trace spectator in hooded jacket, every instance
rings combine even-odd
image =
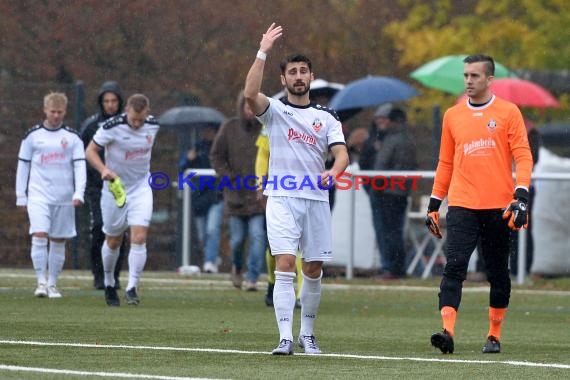
[[[103,223],[100,204],[103,182],[98,171],[93,168],[90,164],[87,164],[87,185],[85,195],[87,205],[88,204],[90,212],[90,222],[91,244],[90,254],[91,258],[91,267],[94,279],[93,285],[95,289],[104,290],[104,277],[101,251],[105,236],[102,230]],[[103,83],[98,93],[97,100],[99,111],[86,119],[82,124],[80,133],[86,150],[95,133],[105,121],[121,113],[123,108],[123,97],[121,89],[117,82],[111,81]],[[117,264],[114,271],[115,283],[115,288],[120,289],[119,276],[126,250],[126,246],[128,239],[123,239]],[[103,149],[100,153],[101,160],[105,159]]]

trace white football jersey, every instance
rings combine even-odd
[[[157,120],[152,116],[147,117],[143,126],[135,130],[128,125],[126,114],[122,114],[108,120],[98,129],[93,138],[94,143],[105,149],[105,165],[119,176],[124,184],[127,195],[131,194],[138,188],[144,186],[148,186],[148,180],[150,173],[150,164],[152,148],[159,128]],[[108,181],[104,181],[104,188],[107,189],[108,185]]]
[[[345,144],[341,123],[333,110],[313,103],[306,106],[296,106],[285,101],[269,98],[269,108],[257,118],[266,126],[269,135],[270,149],[269,172],[264,194],[271,196],[288,196],[329,202],[328,190],[319,188],[318,183],[321,173],[325,171],[325,163],[330,146],[338,144]]]
[[[21,144],[18,156],[19,161],[16,188],[16,193],[18,200],[18,205],[26,205],[26,199],[54,205],[71,205],[73,199],[83,200],[85,185],[85,158],[83,142],[75,130],[64,125],[56,129],[49,129],[42,125],[37,125],[27,132]]]

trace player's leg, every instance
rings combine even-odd
[[[37,284],[34,294],[37,297],[47,297],[47,276],[48,254],[48,232],[50,229],[50,217],[48,205],[30,201],[28,201],[27,210],[30,224],[31,246],[31,250],[30,254],[34,270],[36,274]]]
[[[483,353],[496,353],[500,352],[500,346],[501,332],[504,318],[510,301],[511,283],[508,266],[509,260],[509,249],[511,232],[506,223],[502,218],[501,210],[495,211],[486,211],[481,237],[482,255],[487,266],[488,280],[490,284],[489,309],[488,311],[489,325],[489,330],[487,334],[487,341],[483,349]]]
[[[108,191],[103,191],[101,198],[101,209],[103,224],[102,229],[106,236],[105,240],[102,245],[101,252],[103,268],[105,290],[110,287],[115,289],[115,278],[114,273],[119,257],[120,250],[123,240],[124,231],[128,228],[127,219],[127,212],[131,202],[128,203],[126,207],[118,208],[112,195]]]
[[[129,226],[130,248],[128,257],[129,271],[128,283],[125,289],[125,294],[128,304],[138,305],[140,301],[137,291],[138,286],[147,258],[147,250],[146,245],[148,229],[152,215],[153,202],[152,193],[149,188],[144,188],[132,194],[130,204],[127,204],[127,222]]]
[[[477,244],[479,233],[479,226],[478,211],[457,207],[450,207],[447,214],[447,256],[447,261],[440,285],[439,306],[443,327],[443,332],[433,334],[431,338],[432,345],[439,348],[444,353],[453,353],[454,349],[453,337],[455,333],[455,325],[462,294],[462,287],[466,276],[469,259]]]
[[[57,288],[57,281],[62,270],[64,265],[65,259],[65,239],[50,238],[49,246],[48,261],[48,298],[61,298],[61,294]]]
[[[67,206],[49,206],[51,217],[51,224],[49,234],[48,269],[48,298],[61,298],[61,294],[57,289],[57,282],[64,265],[65,259],[65,241],[76,236],[75,219],[75,208],[71,205]]]
[[[101,208],[103,224],[102,229],[106,236],[101,249],[104,278],[105,292],[105,300],[108,306],[120,306],[120,301],[117,294],[114,272],[119,258],[120,250],[124,236],[124,231],[128,228],[127,219],[127,212],[130,202],[124,208],[118,208],[112,195],[107,191],[103,191],[101,198]]]
[[[273,354],[284,355],[293,354],[293,317],[295,302],[295,291],[293,283],[295,278],[295,266],[296,252],[301,234],[299,221],[303,218],[304,211],[300,200],[294,198],[278,197],[269,197],[267,205],[267,233],[272,253],[276,259],[275,282],[273,297],[275,314],[280,336],[279,346],[273,350]]]
[[[130,248],[128,256],[129,271],[128,282],[125,290],[125,294],[128,304],[138,305],[140,301],[137,290],[139,283],[147,258],[146,240],[147,238],[148,227],[137,225],[130,226],[130,238],[131,236]]]
[[[128,230],[124,232],[121,245],[120,245],[118,258],[115,265],[114,275],[115,285],[115,289],[121,289],[120,280],[120,273],[123,267],[123,264],[130,248],[130,236]]]
[[[44,232],[33,233],[31,240],[31,257],[34,270],[36,274],[37,282],[37,286],[34,295],[37,297],[47,297],[47,281],[46,277],[48,256],[48,235]]]
[[[295,298],[295,294],[293,282],[296,276],[295,271],[295,253],[282,253],[276,255],[275,285],[273,297],[274,301],[274,309],[280,336],[280,342],[285,340],[293,342],[293,336],[292,331],[293,325]]]
[[[332,233],[330,208],[329,203],[310,200],[305,200],[309,211],[305,216],[300,244],[303,260],[302,272],[303,282],[300,295],[301,305],[301,320],[299,338],[299,345],[304,348],[305,353],[316,354],[322,353],[315,339],[314,327],[319,309],[322,292],[322,266],[324,261],[332,260]]]

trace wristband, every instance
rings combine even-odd
[[[260,49],[257,53],[256,58],[260,59],[261,60],[265,61],[267,57],[267,54],[266,53],[261,51]]]
[[[437,212],[438,211],[441,205],[442,201],[432,196],[430,199],[428,207],[428,213],[436,211],[434,212]]]
[[[529,195],[529,191],[521,187],[518,188],[516,188],[514,196],[514,198],[521,201],[525,203],[528,203]]]

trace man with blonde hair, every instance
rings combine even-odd
[[[37,279],[37,287],[34,293],[36,297],[62,298],[62,296],[56,286],[59,275],[63,268],[65,257],[65,240],[76,236],[75,219],[75,207],[82,206],[86,182],[86,171],[83,144],[76,131],[63,124],[68,101],[65,93],[53,92],[44,97],[44,111],[46,118],[43,122],[29,129],[24,137],[19,150],[16,183],[17,206],[27,210],[30,223],[30,233],[32,237],[31,256]]]

